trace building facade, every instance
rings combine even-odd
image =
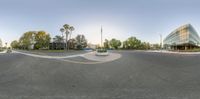
[[[187,24],[185,25],[184,25],[178,28],[172,32],[164,39],[163,44],[165,49],[178,50],[185,50],[189,49],[198,48],[200,43],[200,38],[198,34],[191,24]]]
[[[49,49],[52,50],[64,50],[66,47],[66,43],[58,42],[51,42],[53,43],[49,43]]]

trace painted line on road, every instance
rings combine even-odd
[[[80,54],[67,56],[60,57],[56,56],[43,56],[34,54],[26,53],[15,51],[12,52],[17,53],[29,56],[40,58],[53,59],[59,59],[72,58],[80,56],[83,56],[85,54]]]
[[[67,58],[84,57],[83,58],[87,59],[85,56],[85,55],[93,53],[94,52],[91,52],[83,54],[72,55],[63,57],[48,56],[43,56],[39,55],[26,53],[15,51],[12,52],[17,53],[29,56],[34,57],[41,58],[50,59],[54,59],[67,62],[79,64],[98,64],[110,62],[117,60],[115,59],[107,61],[103,61],[89,62],[83,62],[79,61],[67,60]],[[91,61],[93,61],[92,59]],[[121,55],[120,56],[121,58]]]
[[[26,53],[15,51],[12,52],[16,53],[21,54],[33,57],[42,58],[50,59],[54,59],[67,62],[79,64],[98,64],[107,62],[108,61],[100,62],[102,61],[94,62],[82,62],[78,61],[66,60],[68,58],[81,57],[85,58],[83,56],[86,54],[90,54],[91,52],[83,54],[74,55],[62,57],[58,57],[48,56],[44,56],[32,54]]]
[[[111,61],[107,61],[101,62],[102,61],[94,62],[86,62],[76,61],[63,59],[56,59],[61,61],[68,62],[78,64],[86,64],[84,65],[91,64],[99,64],[109,62]]]

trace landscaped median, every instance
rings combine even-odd
[[[102,56],[96,55],[96,52],[89,52],[91,53],[84,54],[84,56],[83,57],[89,60],[98,61],[103,62],[107,62],[116,60],[120,58],[121,58],[121,54],[115,53],[109,53],[109,55],[104,55]]]
[[[108,51],[104,48],[100,48],[99,50],[98,48],[95,55],[100,56],[108,56],[109,55]]]

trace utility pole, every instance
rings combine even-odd
[[[103,39],[102,34],[103,36],[103,29],[101,25],[101,47],[103,47]]]

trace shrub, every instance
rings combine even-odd
[[[96,52],[101,53],[106,53],[108,51],[104,48],[101,48],[96,50],[98,51]]]

